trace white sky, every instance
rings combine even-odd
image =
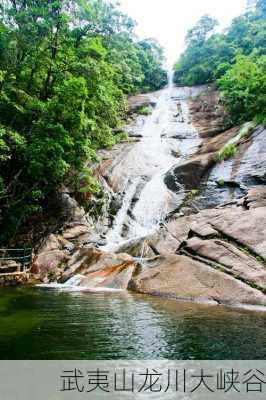
[[[184,40],[187,30],[191,28],[203,14],[208,14],[218,19],[222,28],[228,26],[232,18],[242,13],[244,9],[246,0],[119,0],[122,10],[132,17],[138,24],[136,32],[141,38],[155,37],[165,49],[165,54],[170,66],[177,60],[178,56],[183,51]]]

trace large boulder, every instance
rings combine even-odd
[[[72,241],[79,244],[89,241],[91,229],[88,225],[83,225],[79,224],[70,227],[64,230],[62,234],[63,238],[69,241]]]
[[[246,207],[250,209],[262,207],[266,207],[266,186],[258,186],[249,190],[244,200],[244,203]]]
[[[54,280],[63,270],[66,264],[70,257],[63,251],[58,249],[54,249],[39,253],[35,258],[32,266],[31,271],[34,274],[38,274],[41,280]]]
[[[129,113],[133,113],[138,112],[139,109],[143,107],[149,107],[149,106],[153,107],[156,105],[158,94],[159,96],[160,92],[153,92],[155,93],[140,94],[133,96],[129,97],[128,101],[129,109]]]
[[[223,269],[230,274],[252,285],[254,285],[266,291],[266,269],[256,258],[245,252],[240,250],[235,246],[225,241],[218,239],[213,239],[205,240],[197,237],[193,237],[187,240],[185,247],[191,254],[201,256],[206,262],[210,261],[215,263],[213,265]]]
[[[228,237],[240,244],[247,247],[247,251],[251,251],[256,255],[266,259],[266,206],[245,211],[232,209],[221,213],[220,215],[212,219],[211,222],[212,227],[221,233],[224,237]]]
[[[208,171],[212,163],[212,155],[206,154],[195,156],[195,157],[182,164],[172,168],[165,174],[164,181],[168,189],[172,191],[177,192],[181,189],[180,185],[184,185],[186,189],[193,189],[198,187],[201,180],[205,175]]]
[[[125,288],[131,276],[137,262],[132,257],[127,254],[115,254],[101,251],[91,246],[84,246],[75,252],[69,261],[60,279],[60,283],[64,283],[75,275],[82,274],[86,279],[82,282],[81,286],[88,286],[95,285],[95,279],[99,278],[98,284],[104,285],[103,278],[108,280],[108,285],[111,286],[111,279],[117,279],[123,281],[123,288]],[[116,275],[120,275],[119,279]]]
[[[242,304],[259,305],[266,305],[266,297],[258,290],[252,288],[240,281],[220,271],[214,269],[200,262],[195,261],[188,257],[179,255],[170,255],[157,257],[143,264],[142,270],[135,274],[130,282],[129,287],[133,290],[142,293],[172,298],[180,300],[211,303],[216,304],[238,305]]]
[[[79,286],[86,289],[96,289],[98,288],[123,290],[127,289],[129,283],[132,277],[132,275],[135,269],[135,264],[130,262],[124,262],[124,263],[108,267],[98,271],[93,272],[89,272],[84,276],[80,279]]]
[[[220,100],[220,96],[218,91],[215,91],[213,87],[207,86],[203,92],[199,93],[200,94],[191,100],[189,106],[190,110],[190,114],[193,120],[193,124],[197,129],[201,137],[205,137],[209,138],[220,133],[225,130],[225,122],[227,114]]]
[[[61,274],[66,264],[70,257],[70,252],[73,250],[74,246],[71,242],[65,239],[60,235],[50,234],[41,244],[39,247],[31,268],[31,273],[35,275],[39,275],[41,280],[53,280]]]

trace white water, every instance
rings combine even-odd
[[[54,282],[56,283],[40,284],[36,285],[37,287],[49,289],[53,289],[60,290],[66,292],[86,291],[93,292],[119,292],[124,291],[124,289],[120,289],[104,287],[96,287],[94,286],[95,282],[95,280],[92,285],[81,286],[82,280],[87,277],[83,276],[85,275],[78,274],[69,279],[65,283],[61,284]]]
[[[152,233],[171,211],[175,210],[184,198],[182,191],[178,196],[168,189],[164,183],[164,175],[172,167],[182,162],[198,148],[200,140],[196,131],[190,122],[187,99],[196,94],[202,89],[188,88],[176,88],[173,83],[173,75],[172,71],[169,75],[169,82],[168,87],[162,90],[153,113],[147,118],[141,130],[138,126],[138,133],[142,135],[141,141],[132,147],[131,151],[125,155],[113,171],[113,175],[124,178],[124,186],[122,190],[125,194],[122,206],[116,217],[112,228],[107,235],[107,243],[105,250],[114,250],[120,244]],[[142,181],[143,187],[135,204],[131,203],[138,185]],[[178,157],[173,155],[172,151],[178,152]],[[127,230],[125,234],[123,230],[126,223]],[[172,137],[180,135],[180,139]]]

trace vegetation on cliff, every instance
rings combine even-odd
[[[126,95],[158,89],[165,85],[168,77],[162,67],[163,57],[162,49],[156,41],[151,39],[140,41],[133,34],[134,22],[112,4],[103,0],[6,0],[0,4],[0,226],[0,241],[8,234],[12,235],[31,215],[41,212],[48,199],[63,182],[71,183],[80,190],[97,191],[97,185],[91,176],[89,170],[84,171],[84,162],[95,159],[97,148],[114,145],[120,138],[114,131],[125,111],[126,103]]]
[[[206,15],[202,17],[194,27],[186,35],[186,49],[175,66],[175,82],[180,85],[196,85],[217,82],[223,94],[224,102],[232,116],[233,122],[243,122],[254,118],[260,122],[266,122],[266,0],[258,0],[256,11],[235,18],[227,31],[222,33],[214,32],[218,22],[214,19]]]

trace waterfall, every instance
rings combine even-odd
[[[140,132],[142,139],[138,144],[134,145],[132,149],[121,162],[120,168],[130,170],[129,182],[124,189],[125,193],[122,206],[115,220],[112,228],[107,235],[107,245],[105,249],[114,251],[125,243],[136,240],[155,231],[158,226],[166,217],[172,211],[178,207],[184,197],[183,192],[178,195],[167,189],[164,183],[164,175],[172,167],[182,161],[190,154],[194,152],[200,142],[197,134],[190,122],[187,103],[187,99],[192,93],[192,88],[178,88],[174,86],[174,71],[170,70],[168,74],[168,86],[162,90],[153,113],[147,118]],[[131,201],[140,182],[143,182],[142,189],[138,196],[138,200],[134,205]],[[183,139],[177,140],[175,134],[181,135]],[[173,154],[173,150],[180,155],[179,159]],[[125,223],[127,227],[125,234],[122,230]],[[190,140],[183,140],[186,135]]]

